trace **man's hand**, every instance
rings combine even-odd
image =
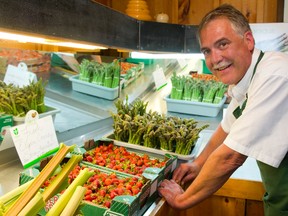
[[[158,191],[161,197],[165,198],[165,199],[172,208],[179,208],[179,203],[177,203],[177,196],[178,196],[184,193],[184,191],[181,187],[181,186],[177,184],[174,180],[168,180],[166,179],[162,182],[161,183],[159,187],[158,186]]]
[[[180,166],[176,168],[173,174],[173,178],[172,179],[177,183],[183,186],[185,183],[193,181],[196,177],[200,171],[200,167],[195,163],[194,162],[192,163],[183,163],[179,165]]]

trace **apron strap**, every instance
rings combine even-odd
[[[248,98],[248,93],[246,93],[246,98],[242,105],[237,107],[233,112],[234,117],[237,119],[242,115],[242,113],[244,110],[246,106]],[[250,84],[252,80],[256,71],[258,65],[264,55],[264,52],[261,51],[256,63],[255,67],[254,68],[252,76],[250,82]]]

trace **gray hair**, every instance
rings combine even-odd
[[[223,4],[206,14],[203,18],[198,27],[198,40],[200,39],[200,35],[201,31],[204,27],[207,24],[211,21],[221,17],[226,18],[231,22],[232,26],[232,27],[239,35],[243,36],[247,31],[251,31],[251,29],[248,21],[244,15],[238,10],[232,6],[228,4]]]

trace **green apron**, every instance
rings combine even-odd
[[[259,161],[257,163],[261,173],[261,176],[266,192],[263,198],[264,206],[265,216],[288,216],[288,153],[285,157],[277,169]],[[244,109],[245,109],[248,98],[248,96],[246,93],[246,99],[243,103],[241,107],[240,106],[235,109],[233,113],[236,119],[241,116]],[[251,79],[252,80],[256,70],[258,64],[261,60],[264,54],[261,50],[261,52],[254,68],[253,73]]]

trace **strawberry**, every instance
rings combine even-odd
[[[86,157],[86,160],[89,162],[93,162],[93,157],[89,155],[89,156]]]
[[[111,204],[111,201],[105,201],[104,204],[105,207],[110,208]]]
[[[106,178],[108,179],[105,179],[104,184],[106,186],[108,186],[112,184],[112,180],[110,178]]]
[[[132,190],[132,194],[135,195],[137,195],[140,191],[141,190],[137,187],[134,187],[130,190]]]

